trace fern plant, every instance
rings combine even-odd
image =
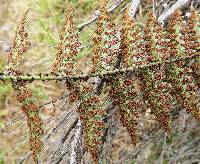
[[[105,119],[108,115],[108,107],[111,103],[117,110],[118,117],[124,127],[126,127],[131,137],[133,145],[137,145],[137,126],[139,122],[139,118],[145,113],[147,109],[151,109],[152,113],[167,135],[171,135],[171,124],[170,112],[174,109],[173,100],[193,115],[200,122],[200,115],[199,98],[196,92],[199,87],[199,77],[200,23],[200,16],[193,8],[191,11],[191,16],[188,23],[184,23],[180,9],[176,11],[170,20],[167,27],[163,28],[156,19],[152,13],[149,14],[146,25],[143,29],[138,26],[136,20],[132,18],[128,9],[124,12],[122,25],[122,29],[117,29],[110,14],[107,10],[107,0],[100,1],[100,13],[93,37],[93,52],[91,73],[80,75],[75,74],[74,69],[76,65],[76,57],[80,51],[79,33],[74,18],[74,9],[70,4],[66,12],[65,21],[60,36],[60,42],[57,48],[57,54],[50,73],[45,75],[41,74],[35,75],[26,75],[20,70],[15,69],[15,66],[21,64],[26,53],[31,44],[29,40],[25,24],[28,11],[25,13],[17,29],[16,35],[13,46],[8,58],[8,64],[5,68],[1,76],[2,80],[11,80],[14,88],[18,93],[17,99],[21,104],[21,110],[27,117],[27,122],[29,129],[29,141],[34,161],[37,162],[37,157],[42,147],[43,123],[39,114],[39,107],[34,98],[28,84],[36,80],[65,80],[67,85],[66,90],[70,90],[70,101],[79,104],[77,111],[80,119],[83,125],[83,138],[86,148],[90,153],[96,164],[101,154],[101,148],[108,124]],[[98,79],[97,87],[91,82],[94,78]],[[195,63],[191,66],[189,65],[190,59],[195,59]]]
[[[41,118],[39,115],[39,110],[38,105],[32,94],[32,90],[28,87],[29,82],[31,81],[17,80],[13,80],[12,83],[13,87],[17,92],[17,99],[21,104],[21,108],[22,112],[26,115],[27,119],[27,125],[29,128],[29,141],[32,153],[33,159],[35,161],[37,161],[37,156],[41,150],[43,143],[42,145],[41,137],[43,134],[43,129],[42,127],[43,123]],[[13,42],[13,46],[9,54],[8,59],[8,64],[5,68],[4,73],[11,75],[18,76],[23,74],[24,73],[20,70],[16,69],[15,67],[21,64],[25,56],[24,56],[28,49],[31,45],[26,28],[26,22],[28,11],[28,9],[23,15],[22,19],[19,24],[17,28],[16,34]]]

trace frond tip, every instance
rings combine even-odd
[[[66,9],[65,18],[65,22],[62,28],[60,36],[60,42],[58,46],[58,50],[56,55],[56,59],[53,65],[52,66],[52,72],[53,74],[68,75],[72,75],[72,72],[76,64],[75,61],[74,61],[77,55],[80,50],[79,47],[80,47],[79,36],[79,32],[75,23],[74,18],[74,10],[72,6],[70,5],[69,5],[67,11]]]
[[[28,33],[26,29],[26,21],[29,10],[27,10],[23,15],[21,20],[18,25],[17,28],[13,42],[13,45],[11,50],[8,56],[8,67],[10,68],[18,65],[22,62],[24,58],[24,54],[26,53],[28,49],[31,45],[31,42],[29,40]]]

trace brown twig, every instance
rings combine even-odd
[[[100,15],[100,11],[98,10],[96,10],[94,16],[89,20],[79,25],[78,26],[79,31],[81,31],[87,26],[91,24],[96,21],[99,17]],[[115,11],[125,0],[117,0],[108,10],[109,13],[111,13]]]
[[[4,126],[0,128],[0,131],[5,129],[6,128],[7,128],[17,122],[23,119],[24,117],[25,119],[25,115],[23,114],[21,115],[17,118],[8,123],[6,123],[3,125]],[[43,107],[54,103],[67,97],[68,97],[68,93],[67,95],[62,96],[58,98],[47,102],[39,106],[40,109]]]
[[[167,11],[163,13],[158,17],[158,21],[162,23],[164,23],[172,14],[173,16],[173,13],[177,10],[182,8],[186,6],[190,3],[191,3],[191,0],[178,0],[175,4],[170,7]]]

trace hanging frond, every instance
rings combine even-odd
[[[103,137],[106,126],[103,120],[106,114],[103,107],[103,103],[99,96],[94,95],[94,89],[89,82],[81,82],[80,84],[79,82],[80,91],[79,93],[81,101],[78,111],[80,114],[80,118],[83,123],[83,133],[85,142],[85,146],[92,156],[96,164],[98,162],[100,150],[100,146],[102,145],[102,137]]]
[[[170,76],[168,80],[172,84],[173,88],[172,92],[175,96],[179,104],[189,112],[198,120],[200,120],[200,105],[198,101],[198,96],[195,91],[199,88],[198,87],[193,76],[192,75],[192,69],[188,67],[187,66],[187,62],[182,61],[178,61],[170,64],[169,74]],[[186,31],[189,29],[181,29],[183,28],[181,12],[179,10],[175,12],[169,23],[168,32],[169,39],[173,40],[169,46],[174,53],[172,57],[179,56],[190,56],[191,50],[186,50],[188,47],[187,38],[190,37],[190,33]],[[191,43],[190,41],[190,46],[191,46],[195,49],[191,51],[195,53],[198,47],[198,44],[196,47],[196,43]],[[185,39],[183,44],[181,38]],[[193,40],[197,37],[193,36]],[[192,30],[191,27],[187,27],[191,29]],[[182,32],[184,32],[184,37]],[[193,21],[192,19],[190,23]]]
[[[137,137],[136,133],[139,117],[140,117],[142,113],[142,109],[144,108],[144,103],[141,96],[139,94],[140,91],[139,88],[136,89],[137,84],[134,78],[129,75],[130,77],[123,76],[119,77],[112,77],[112,80],[109,82],[113,85],[111,85],[111,89],[109,93],[109,96],[113,102],[118,108],[118,111],[119,117],[124,127],[126,127],[131,137],[132,143],[135,146],[137,142]]]

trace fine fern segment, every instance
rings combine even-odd
[[[198,87],[195,82],[195,80],[192,75],[192,71],[193,70],[188,67],[187,66],[187,62],[182,61],[178,61],[170,64],[170,75],[169,80],[171,84],[173,87],[173,93],[175,96],[179,104],[189,112],[198,120],[200,120],[200,105],[198,101],[198,96],[195,92]],[[184,35],[180,32],[185,32],[185,38],[188,38],[190,35],[180,28],[183,27],[182,20],[181,12],[179,10],[175,12],[169,23],[168,34],[170,38],[174,40],[174,44],[170,44],[170,48],[172,49],[174,53],[172,57],[185,55],[186,56],[191,56],[191,50],[188,49],[186,39],[185,40],[184,44],[182,44],[181,40],[181,36]],[[191,43],[190,47],[191,46],[194,48],[193,53],[195,53],[198,46],[195,46],[195,43]]]
[[[103,120],[103,119],[106,114],[103,108],[103,104],[102,101],[99,96],[94,95],[94,90],[92,86],[87,82],[82,82],[80,83],[79,84],[80,88],[79,93],[81,99],[81,103],[78,109],[79,114],[80,112],[80,118],[82,122],[83,120],[83,132],[85,143],[85,145],[87,149],[90,153],[96,164],[98,162],[100,150],[100,146],[102,145],[102,137],[103,137],[106,126]]]
[[[142,102],[139,96],[139,91],[137,91],[135,87],[136,83],[131,73],[128,74],[119,75],[116,77],[110,77],[110,82],[111,88],[109,93],[109,97],[110,97],[114,105],[118,106],[118,113],[120,120],[124,127],[126,127],[131,138],[133,146],[134,145],[135,146],[137,142],[136,129],[137,131],[138,120],[142,112],[141,113],[143,106],[143,100]],[[120,51],[122,62],[122,67],[129,67],[135,63],[133,63],[134,57],[138,59],[141,56],[136,56],[137,52],[136,48],[138,48],[140,43],[141,35],[140,30],[137,26],[135,22],[129,15],[128,11],[127,9],[123,17],[123,23],[121,33],[121,40]]]
[[[107,2],[108,1],[104,0],[100,2],[100,17],[97,23],[97,27],[95,30],[94,36],[93,39],[94,44],[93,51],[94,54],[92,59],[93,65],[92,72],[99,72],[103,70],[113,70],[115,66],[117,59],[118,52],[120,45],[119,39],[117,35],[118,35],[118,33],[113,22],[112,21],[111,17],[106,8],[107,4]]]
[[[39,108],[36,102],[33,97],[32,92],[32,90],[27,86],[29,82],[21,80],[16,80],[18,81],[12,81],[14,90],[17,91],[17,99],[21,104],[21,108],[22,112],[26,115],[27,119],[27,125],[29,128],[29,142],[31,149],[34,162],[37,163],[37,157],[38,155],[41,151],[43,144],[41,140],[41,138],[43,134],[43,129],[42,127],[43,123],[41,118],[39,115]],[[19,70],[16,70],[14,67],[21,64],[24,58],[24,56],[31,44],[29,40],[28,34],[26,30],[26,22],[28,11],[23,14],[23,17],[18,26],[17,29],[14,41],[13,42],[13,46],[10,53],[9,52],[8,66],[6,67],[6,71],[10,74],[17,76],[24,74]]]
[[[156,119],[167,134],[169,135],[171,134],[170,117],[170,112],[172,109],[173,108],[172,103],[172,96],[170,92],[171,86],[169,83],[165,82],[165,77],[163,73],[163,71],[164,73],[166,68],[164,67],[160,68],[156,67],[155,66],[153,70],[151,70],[151,74],[153,71],[152,77],[154,78],[145,77],[145,79],[149,81],[151,80],[155,82],[151,85],[153,85],[153,89],[150,89],[144,96],[144,97],[147,101],[147,108],[148,106],[151,110]],[[148,90],[150,88],[149,86]]]
[[[191,15],[189,18],[188,22],[182,30],[183,36],[182,38],[184,42],[183,46],[185,47],[185,52],[186,56],[190,56],[194,54],[198,54],[198,53],[200,50],[200,16],[196,10],[192,9],[191,10]],[[198,88],[200,87],[200,57],[196,57],[195,59],[195,63],[193,63],[191,67],[192,71],[192,76],[195,78]]]
[[[143,100],[142,100],[140,95],[139,94],[139,88],[136,89],[136,83],[134,78],[132,77],[121,76],[120,78],[118,77],[112,77],[112,80],[109,82],[113,85],[111,85],[111,89],[109,93],[109,95],[114,105],[118,106],[118,111],[119,117],[123,126],[127,128],[128,132],[131,137],[132,143],[135,146],[137,142],[137,137],[136,133],[138,122],[138,120],[142,113],[142,109],[144,108]]]
[[[126,10],[123,16],[123,21],[121,33],[121,45],[120,45],[122,60],[122,67],[128,67],[137,65],[141,64],[145,64],[144,61],[146,59],[142,58],[145,56],[143,54],[144,44],[142,44],[142,35],[141,28],[139,28],[135,20],[129,16],[129,14],[128,10]]]
[[[172,97],[169,90],[172,86],[170,84],[166,82],[166,78],[165,74],[166,70],[166,65],[164,64],[159,64],[161,65],[156,65],[145,69],[145,70],[140,73],[144,74],[140,77],[139,77],[142,82],[143,80],[143,87],[146,92],[144,95],[147,105],[155,116],[156,119],[159,123],[166,133],[170,135],[171,130],[170,125],[170,112],[172,109],[171,101],[172,103]],[[157,62],[163,60],[164,60],[168,57],[164,54],[169,52],[162,51],[165,50],[165,42],[163,42],[164,33],[162,30],[161,26],[156,20],[152,13],[151,13],[147,19],[147,23],[144,30],[144,36],[143,36],[145,47],[145,53],[147,61],[147,63]]]
[[[27,122],[27,124],[29,128],[29,145],[30,143],[33,159],[36,163],[37,159],[37,157],[39,153],[40,153],[43,146],[43,144],[41,140],[41,138],[44,133],[42,126],[43,126],[43,122],[40,116],[39,115],[39,107],[37,104],[35,99],[33,98],[32,91],[32,90],[24,85],[23,83],[21,87],[20,84],[16,84],[17,88],[14,89],[18,90],[17,100],[21,103],[21,109],[28,119]]]
[[[58,50],[56,56],[55,61],[52,66],[52,74],[57,74],[61,76],[70,75],[74,75],[73,71],[76,65],[76,63],[75,59],[80,51],[80,48],[81,44],[79,40],[79,36],[80,36],[77,26],[74,19],[74,10],[71,4],[70,3],[65,13],[65,21],[63,26],[62,27],[60,37],[60,41],[58,46]],[[70,91],[69,99],[72,101],[76,101],[79,99],[78,95],[79,92],[78,87],[79,83],[77,82],[67,82],[66,86]]]
[[[55,62],[52,67],[53,67],[52,72],[54,74],[56,73],[62,75],[72,75],[72,71],[75,66],[75,58],[80,50],[80,44],[81,46],[79,39],[79,32],[77,28],[76,24],[74,20],[74,10],[72,6],[70,5],[69,5],[65,15],[65,22],[62,28],[62,30],[60,36],[60,42],[58,46],[58,50],[56,55],[56,59]]]
[[[167,31],[167,39],[169,39],[168,46],[170,47],[170,51],[171,57],[172,59],[178,57],[180,57],[184,55],[184,48],[181,43],[182,37],[183,36],[181,31],[181,27],[185,26],[184,25],[183,21],[182,12],[180,10],[176,10],[172,17],[169,21]]]
[[[189,18],[188,22],[181,29],[182,34],[183,34],[181,38],[183,42],[182,45],[184,48],[184,54],[187,56],[191,56],[198,53],[197,51],[200,49],[199,44],[200,31],[199,28],[200,27],[198,22],[199,16],[197,11],[193,10],[191,10],[191,16]]]
[[[13,38],[13,43],[12,48],[8,56],[8,64],[6,68],[6,69],[10,69],[12,66],[12,68],[18,65],[20,65],[24,58],[24,54],[26,53],[28,49],[31,45],[31,41],[30,43],[26,27],[26,23],[27,15],[29,11],[28,9],[23,15],[23,16],[17,27],[17,28],[14,39]]]

